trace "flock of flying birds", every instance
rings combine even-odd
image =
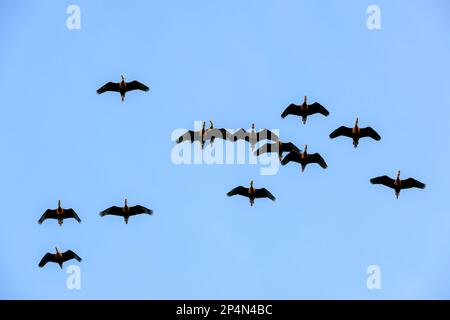
[[[306,144],[302,152],[294,143],[281,141],[277,135],[268,129],[257,131],[253,123],[250,131],[241,128],[232,134],[223,128],[215,128],[211,120],[210,127],[206,129],[206,123],[202,122],[202,129],[195,131],[189,130],[177,139],[176,143],[186,142],[199,142],[202,150],[207,142],[213,144],[214,140],[219,138],[227,141],[234,142],[241,140],[249,142],[252,151],[258,156],[262,154],[276,152],[283,167],[290,162],[299,163],[303,172],[308,164],[317,164],[324,169],[328,168],[326,162],[319,153],[308,153]],[[377,141],[381,140],[380,135],[371,127],[360,128],[358,124],[358,117],[353,127],[340,126],[328,136],[332,139],[342,136],[353,139],[353,145],[356,149],[361,138],[371,138]],[[290,104],[282,113],[280,117],[284,118],[289,115],[302,117],[302,124],[306,124],[308,116],[318,114],[329,116],[329,111],[318,102],[308,104],[306,95],[302,104]],[[385,175],[373,178],[369,181],[373,184],[381,184],[394,189],[397,199],[402,189],[416,188],[425,189],[425,184],[412,178],[401,180],[399,170],[395,179],[389,177]],[[110,81],[97,90],[98,95],[107,92],[118,92],[124,102],[126,93],[133,90],[150,91],[147,86],[137,81],[126,82],[122,74],[121,81],[117,83]],[[128,206],[126,198],[122,207],[113,206],[100,212],[100,216],[112,215],[123,217],[126,224],[131,216],[142,214],[153,214],[152,210],[140,205]],[[249,187],[239,186],[228,192],[228,196],[240,195],[248,198],[252,207],[256,198],[267,198],[275,202],[275,196],[265,188],[255,188],[252,180]],[[46,219],[55,219],[61,227],[64,219],[72,218],[81,223],[81,219],[72,208],[64,209],[61,204],[59,199],[57,209],[47,209],[38,221],[41,225]],[[80,262],[82,260],[72,249],[61,253],[56,247],[56,253],[46,253],[39,263],[39,267],[45,266],[47,262],[55,262],[62,268],[64,262],[74,259]],[[255,151],[256,144],[265,141],[271,141],[263,145]],[[288,155],[283,157],[284,152]]]
[[[253,123],[251,130],[247,131],[242,128],[233,133],[228,132],[225,128],[215,128],[211,120],[210,127],[207,129],[204,121],[201,129],[197,131],[189,130],[175,141],[179,143],[186,141],[191,142],[199,142],[203,150],[205,142],[213,143],[215,139],[220,138],[227,141],[234,142],[241,140],[249,142],[252,150],[256,156],[266,153],[277,152],[280,161],[283,166],[291,162],[299,163],[303,172],[308,164],[318,164],[321,168],[326,169],[327,164],[322,156],[318,153],[308,153],[306,144],[302,152],[294,143],[281,141],[277,135],[268,129],[264,129],[257,132]],[[360,138],[370,138],[377,141],[381,140],[381,136],[371,127],[359,127],[359,120],[357,117],[353,127],[340,126],[328,136],[333,139],[341,136],[351,138],[353,142],[353,146],[357,149]],[[290,115],[301,117],[303,124],[306,124],[308,116],[319,114],[325,116],[329,116],[329,111],[317,101],[309,105],[305,95],[302,105],[291,104],[282,112],[281,117],[284,118]],[[369,181],[373,184],[381,184],[393,189],[398,199],[401,190],[411,188],[425,188],[425,184],[417,180],[410,178],[404,180],[400,179],[400,170],[394,180],[386,175],[374,178]],[[239,186],[233,189],[226,194],[230,196],[240,195],[248,198],[252,207],[256,198],[267,198],[275,202],[275,197],[270,191],[265,188],[255,188],[252,180],[249,187]],[[271,142],[267,142],[254,152],[256,144],[270,139]],[[289,153],[282,158],[285,152]]]

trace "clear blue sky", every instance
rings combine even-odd
[[[448,138],[450,111],[450,4],[446,1],[188,1],[28,1],[2,1],[0,8],[0,137],[1,151],[0,298],[77,299],[105,298],[192,299],[237,298],[293,299],[308,298],[450,298],[450,263],[449,160]],[[173,165],[170,155],[174,144],[170,137],[175,128],[191,128],[195,120],[215,120],[216,127],[248,128],[253,121],[259,127],[278,128],[282,139],[321,153],[330,167],[326,170],[310,165],[303,174],[297,165],[283,166],[275,176],[260,176],[260,165]],[[72,249],[81,256],[81,290],[68,290],[65,285],[67,274],[56,265],[38,268],[39,259],[56,245],[62,250]],[[381,142],[363,140],[356,151],[348,139],[329,140],[328,134],[339,125],[351,126],[358,115],[362,126],[372,125],[382,136]],[[368,183],[374,175],[394,175],[399,168],[405,178],[412,176],[428,184],[425,190],[407,190],[396,200],[392,190]],[[330,117],[312,116],[305,127],[296,117],[279,118],[287,104],[301,101],[304,95],[327,106]],[[122,104],[117,94],[96,95],[95,90],[105,82],[119,80],[121,72],[130,80],[138,79],[151,87],[148,93],[132,92]],[[153,208],[155,215],[131,218],[128,226],[116,217],[99,218],[98,211],[121,203],[126,196],[132,204],[141,204]],[[260,200],[252,208],[244,198],[226,198],[226,192],[238,185],[247,185],[252,178],[256,187],[266,186],[277,198],[276,202]],[[37,220],[46,208],[55,208],[58,199],[78,212],[83,222],[66,221],[61,229],[54,220],[38,226]],[[372,32],[366,28],[366,7],[372,3],[381,6],[382,30]],[[382,271],[382,290],[366,289],[366,267],[376,263]],[[81,30],[66,29],[66,7],[73,3],[81,7]]]

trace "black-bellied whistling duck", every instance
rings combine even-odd
[[[185,141],[191,142],[192,143],[196,141],[200,143],[202,149],[204,148],[205,140],[204,138],[206,130],[206,124],[204,120],[202,123],[202,127],[201,129],[196,131],[190,130],[185,133],[176,140],[176,143],[181,143]]]
[[[55,209],[47,209],[38,221],[39,224],[41,224],[47,219],[57,219],[60,226],[62,226],[63,222],[64,219],[73,218],[81,224],[81,220],[74,210],[71,208],[65,209],[61,207],[61,202],[62,201],[58,200],[58,207]]]
[[[301,105],[291,104],[285,109],[281,115],[282,119],[289,115],[301,116],[303,124],[306,124],[307,118],[309,116],[317,113],[321,114],[325,116],[328,116],[329,114],[328,110],[319,103],[316,102],[312,104],[308,104],[307,101],[307,96],[305,96],[304,101]]]
[[[323,169],[327,169],[327,165],[325,161],[319,153],[308,154],[307,149],[308,145],[305,145],[304,151],[299,153],[295,151],[292,151],[282,159],[281,164],[285,165],[291,161],[296,162],[301,164],[302,173],[304,171],[307,164],[312,163],[316,163],[320,165]]]
[[[403,189],[416,188],[423,189],[427,186],[425,184],[419,181],[412,178],[410,178],[403,180],[400,179],[400,170],[399,172],[398,170],[396,179],[393,179],[385,175],[373,178],[369,181],[373,184],[381,184],[393,189],[394,189],[397,200],[399,198],[400,192]]]
[[[82,260],[78,255],[71,250],[62,253],[57,249],[59,248],[55,248],[56,252],[57,253],[46,253],[43,257],[39,263],[39,267],[41,267],[41,268],[45,266],[47,262],[51,262],[56,263],[60,266],[61,270],[63,267],[63,263],[72,259],[74,259],[78,261],[79,262],[83,261]]]
[[[213,144],[215,139],[219,138],[224,140],[227,141],[233,141],[233,135],[223,128],[215,128],[212,120],[210,120],[210,126],[206,131],[204,134],[204,141],[210,141],[211,145]]]
[[[236,195],[240,195],[246,197],[248,197],[250,201],[250,205],[253,206],[255,198],[268,198],[273,201],[277,200],[276,199],[266,188],[263,188],[257,189],[253,187],[253,181],[250,181],[250,187],[248,188],[241,186],[239,186],[233,189],[227,193],[227,196],[230,197]]]
[[[127,199],[125,199],[124,202],[124,206],[122,207],[113,206],[107,209],[100,212],[100,216],[110,215],[121,216],[124,218],[125,224],[127,224],[130,216],[141,214],[150,214],[148,215],[154,214],[152,210],[147,208],[140,205],[131,206],[128,206]]]
[[[377,141],[381,140],[380,136],[374,129],[370,127],[361,128],[357,125],[359,120],[357,117],[353,128],[345,127],[347,126],[342,126],[333,131],[329,136],[332,140],[333,139],[340,136],[344,136],[349,137],[353,139],[353,144],[355,148],[358,146],[359,140],[360,138],[369,137]]]
[[[135,80],[130,82],[125,82],[125,78],[122,74],[121,77],[121,81],[117,83],[113,82],[109,82],[104,85],[97,90],[98,95],[108,91],[117,92],[119,92],[121,96],[121,100],[124,101],[126,93],[126,92],[134,90],[140,90],[145,92],[149,91],[149,87]]]
[[[265,153],[277,152],[280,160],[281,161],[284,152],[288,152],[295,151],[299,153],[301,152],[300,149],[290,142],[286,142],[286,143],[279,140],[278,142],[271,143],[267,143],[262,146],[258,149],[257,149],[255,153],[257,157],[258,156]]]
[[[246,131],[246,130],[242,128],[236,131],[233,135],[232,140],[235,141],[240,140],[244,140],[250,143],[250,145],[253,152],[254,149],[256,144],[262,141],[269,140],[273,141],[275,142],[279,140],[279,139],[278,135],[267,129],[263,129],[257,132],[255,128],[255,124],[253,123],[250,131]]]

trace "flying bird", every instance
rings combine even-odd
[[[109,82],[104,85],[97,90],[98,95],[108,91],[117,92],[119,92],[121,96],[121,100],[124,101],[126,93],[126,92],[136,90],[140,90],[145,92],[149,91],[149,87],[135,80],[130,82],[125,82],[125,78],[122,74],[121,77],[121,81],[118,83],[113,82]]]
[[[329,136],[332,140],[333,139],[340,136],[344,136],[352,138],[354,147],[357,148],[360,138],[369,137],[377,141],[381,140],[380,136],[374,129],[370,127],[361,128],[357,125],[359,120],[357,117],[353,128],[345,127],[347,126],[342,126],[333,131]]]
[[[106,215],[110,215],[121,216],[124,218],[125,224],[128,224],[129,217],[134,215],[143,214],[147,214],[151,215],[153,214],[153,210],[147,208],[140,205],[132,206],[128,206],[127,199],[125,199],[124,202],[124,206],[122,207],[113,206],[107,209],[100,212],[100,216],[102,217]]]
[[[250,143],[252,151],[254,150],[256,144],[259,142],[267,140],[275,141],[275,142],[279,140],[279,139],[278,135],[267,129],[263,129],[257,132],[255,128],[255,124],[253,123],[250,131],[246,131],[246,130],[242,128],[236,131],[233,135],[232,139],[233,141],[244,140]]]
[[[65,209],[61,207],[61,202],[62,201],[58,200],[58,207],[55,209],[47,209],[38,221],[39,224],[41,224],[47,219],[54,219],[58,220],[58,223],[61,227],[64,219],[72,218],[81,223],[81,220],[74,210],[71,208]]]
[[[61,270],[63,267],[63,263],[70,260],[74,259],[78,261],[79,262],[83,261],[82,260],[78,255],[71,250],[64,252],[63,253],[59,252],[58,248],[54,248],[56,249],[56,253],[52,254],[53,253],[46,253],[43,257],[39,263],[39,267],[41,267],[41,268],[45,266],[47,262],[52,262],[56,263],[60,266]]]
[[[206,124],[204,120],[202,123],[202,128],[199,130],[195,130],[197,131],[190,130],[185,133],[176,140],[176,143],[181,143],[185,141],[191,142],[192,143],[196,141],[198,141],[201,145],[202,150],[206,141],[204,140],[205,136],[206,128],[205,130]]]
[[[316,163],[320,165],[323,169],[327,169],[327,165],[325,161],[319,153],[315,153],[311,154],[307,153],[307,145],[305,145],[304,151],[299,153],[300,152],[292,151],[283,158],[281,162],[282,165],[285,165],[291,161],[296,162],[301,164],[302,173],[305,169],[306,165],[312,163]]]
[[[309,116],[317,113],[321,114],[325,116],[328,116],[329,114],[328,110],[319,103],[316,102],[312,104],[307,104],[307,96],[305,96],[304,101],[301,105],[291,104],[285,109],[281,115],[282,118],[284,118],[288,115],[293,115],[302,117],[302,120],[303,124],[306,124],[307,118]]]
[[[425,184],[419,181],[412,178],[409,178],[404,180],[400,179],[400,170],[399,172],[398,170],[396,179],[393,179],[385,175],[373,178],[369,181],[373,184],[381,184],[393,189],[394,189],[397,200],[399,198],[400,192],[403,189],[416,188],[423,189],[427,186]]]
[[[262,154],[267,153],[277,152],[280,160],[281,161],[284,152],[289,152],[294,151],[298,153],[301,153],[300,149],[290,142],[286,142],[286,143],[279,140],[278,142],[271,143],[267,143],[262,146],[258,149],[257,149],[255,153],[257,157],[258,156]]]
[[[250,202],[250,204],[252,207],[256,198],[268,198],[273,201],[277,200],[276,199],[266,188],[263,188],[257,189],[253,187],[253,181],[250,181],[250,187],[248,188],[241,186],[239,186],[233,189],[227,193],[227,196],[230,197],[236,195],[242,195],[240,196],[248,197]]]
[[[205,142],[210,141],[211,146],[213,144],[215,139],[219,138],[224,140],[227,141],[233,141],[233,135],[223,128],[215,128],[212,120],[210,120],[210,127],[205,131],[204,136],[204,140]]]

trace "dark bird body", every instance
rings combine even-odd
[[[176,140],[176,143],[181,143],[185,141],[192,143],[196,141],[200,143],[202,149],[204,149],[205,143],[209,141],[212,145],[216,138],[219,138],[225,140],[232,141],[233,135],[229,133],[226,129],[222,128],[215,128],[213,123],[210,119],[210,126],[207,130],[205,127],[206,125],[204,121],[202,123],[202,128],[196,131],[190,130],[185,133]]]
[[[307,145],[305,145],[305,148],[303,152],[300,152],[292,151],[282,159],[281,164],[284,165],[292,161],[301,164],[302,172],[304,171],[306,166],[311,163],[316,163],[320,165],[323,169],[327,169],[327,165],[325,161],[319,153],[315,153],[311,154],[307,153]]]
[[[258,156],[265,153],[269,153],[276,152],[278,155],[281,162],[281,160],[284,152],[289,152],[294,151],[298,153],[301,153],[300,149],[290,142],[285,143],[280,141],[272,143],[267,143],[255,151],[256,156]]]
[[[79,262],[83,261],[82,260],[78,255],[71,250],[69,250],[61,254],[57,248],[54,249],[56,249],[56,253],[52,254],[53,253],[46,253],[39,263],[39,267],[41,267],[41,268],[45,266],[47,262],[51,262],[56,263],[60,266],[61,270],[63,267],[63,263],[70,260],[74,259],[78,261]]]
[[[121,100],[124,101],[126,93],[126,92],[136,90],[140,90],[145,92],[149,91],[149,87],[135,80],[130,82],[126,82],[124,77],[125,76],[121,75],[121,81],[118,83],[113,82],[109,82],[104,85],[100,88],[97,91],[98,95],[108,91],[115,92],[119,92],[121,97]]]
[[[41,224],[47,219],[54,219],[58,220],[59,225],[62,226],[64,218],[65,219],[72,218],[81,223],[81,220],[74,210],[72,208],[66,209],[62,208],[60,200],[58,200],[58,207],[55,209],[47,209],[38,221],[39,224]]]
[[[359,140],[360,138],[369,137],[377,141],[381,140],[380,136],[374,129],[370,127],[360,128],[358,125],[358,118],[356,118],[355,127],[351,128],[344,126],[339,127],[330,134],[330,138],[333,139],[340,136],[344,136],[349,137],[353,139],[353,144],[355,148],[358,146]]]
[[[227,196],[230,197],[236,195],[240,195],[245,197],[249,197],[250,204],[252,207],[256,198],[268,198],[273,201],[277,200],[276,199],[266,188],[263,188],[257,189],[253,187],[253,181],[250,182],[250,187],[248,188],[241,186],[239,186],[233,189],[227,193]]]
[[[317,113],[321,114],[325,116],[328,116],[329,114],[328,110],[319,103],[316,102],[312,104],[307,104],[307,98],[305,95],[304,100],[304,101],[301,105],[291,104],[285,109],[281,115],[282,119],[289,115],[301,116],[303,124],[306,124],[307,118],[309,116]]]
[[[152,210],[147,208],[140,205],[132,206],[128,206],[127,201],[125,198],[124,205],[125,206],[121,207],[113,206],[107,209],[100,212],[100,216],[102,217],[106,215],[112,215],[119,216],[123,217],[126,224],[127,224],[130,216],[132,216],[140,214],[147,214],[152,215],[153,211]]]
[[[377,177],[370,180],[371,184],[381,184],[390,188],[394,189],[397,200],[399,198],[400,192],[403,189],[416,188],[423,189],[427,186],[425,184],[419,181],[412,178],[410,178],[403,180],[400,179],[400,171],[398,171],[396,179],[393,179],[387,176],[386,175]]]
[[[246,130],[242,128],[238,130],[233,134],[232,141],[244,140],[250,143],[252,150],[254,149],[256,144],[262,141],[269,140],[276,142],[280,140],[279,139],[278,135],[267,129],[263,129],[257,132],[255,128],[255,124],[253,123],[250,131],[246,131]]]

